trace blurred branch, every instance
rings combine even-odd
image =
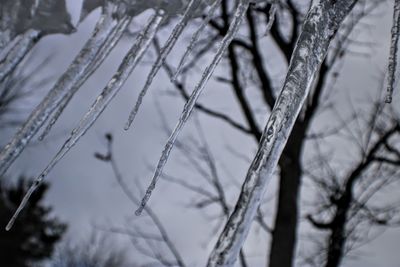
[[[135,243],[136,248],[141,252],[147,256],[159,261],[167,266],[173,266],[177,264],[182,267],[186,266],[180,254],[176,248],[173,242],[170,238],[166,230],[161,221],[151,208],[147,206],[144,210],[149,217],[161,236],[157,239],[161,239],[169,250],[174,258],[176,262],[172,263],[170,261],[166,261],[160,252],[156,250],[148,243],[152,250],[153,254],[145,253],[146,250],[142,248]],[[111,134],[107,134],[105,135],[107,142],[107,150],[105,154],[97,153],[95,155],[96,158],[102,161],[107,162],[111,165],[115,178],[123,192],[129,199],[134,205],[138,205],[140,201],[133,193],[129,188],[119,170],[113,154],[113,150],[112,148],[113,142],[113,138]],[[130,237],[135,238],[133,239],[139,238],[149,242],[149,240],[154,240],[154,236],[150,236],[141,232],[137,229],[134,230],[137,232],[128,232]]]

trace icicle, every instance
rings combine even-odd
[[[245,14],[249,6],[250,0],[240,0],[233,19],[228,31],[221,42],[217,51],[211,63],[205,70],[200,81],[193,91],[189,99],[185,105],[183,111],[175,128],[168,140],[165,146],[156,168],[153,178],[142,200],[141,204],[135,213],[136,215],[140,215],[149,199],[153,191],[167,161],[170,153],[179,134],[192,112],[197,100],[217,66],[221,60],[224,53],[232,41],[237,32]]]
[[[38,139],[41,141],[48,135],[54,125],[76,92],[82,85],[104,61],[120,39],[130,23],[132,18],[127,16],[120,20],[117,26],[108,38],[106,42],[101,49],[95,59],[92,65],[83,78],[79,80],[75,86],[64,96],[54,112],[45,129]]]
[[[146,27],[138,37],[135,43],[124,58],[117,71],[98,97],[89,110],[81,120],[76,128],[71,133],[69,137],[51,161],[43,171],[36,179],[24,197],[20,205],[8,224],[6,228],[8,230],[10,229],[18,216],[27,203],[32,194],[52,169],[86,132],[93,124],[101,114],[108,104],[124,84],[131,73],[138,64],[150,45],[163,19],[163,14],[158,13],[152,17]]]
[[[208,261],[207,267],[226,266],[233,266],[247,236],[268,183],[272,176],[282,152],[290,135],[292,128],[317,75],[321,64],[326,56],[330,43],[336,32],[357,1],[353,0],[338,0],[334,1],[322,1],[311,9],[305,20],[303,27],[292,56],[286,78],[281,92],[272,111],[263,133],[257,152],[250,166],[245,180],[242,186],[241,193],[234,210],[224,228]]]
[[[392,35],[391,40],[390,53],[388,69],[388,81],[387,94],[385,100],[386,103],[391,103],[394,89],[395,81],[395,76],[397,65],[398,48],[399,44],[400,34],[400,0],[395,0],[394,5],[393,22],[393,26],[391,32]]]
[[[101,17],[95,28],[93,35],[87,42],[84,47],[79,53],[67,70],[59,79],[55,85],[37,107],[33,111],[27,120],[18,131],[9,143],[0,151],[0,175],[3,175],[8,168],[30,141],[60,102],[63,96],[69,92],[79,80],[83,78],[90,67],[92,62],[103,45],[110,33],[112,32],[116,25],[113,15],[111,5],[107,5],[105,13]]]
[[[170,81],[175,82],[180,74],[187,59],[189,57],[193,50],[200,36],[212,18],[215,12],[219,6],[221,2],[221,0],[215,0],[211,7],[210,8],[206,17],[203,21],[199,28],[197,30],[192,36],[191,40],[185,52],[180,61],[176,71],[174,75]]]
[[[130,114],[127,122],[124,128],[126,130],[128,130],[133,122],[142,102],[144,97],[165,60],[171,51],[193,14],[200,3],[200,1],[196,0],[190,0],[190,1],[182,17],[178,23],[174,28],[168,39],[165,44],[161,49],[161,51],[148,76],[145,84],[139,95],[136,103],[133,109]]]
[[[277,0],[273,0],[271,4],[270,11],[269,9],[268,23],[267,23],[265,32],[264,36],[268,36],[273,25],[274,24],[277,10]]]
[[[8,32],[1,31],[0,29],[0,54],[4,52],[4,50],[6,50],[7,49],[10,42],[9,38],[7,37],[9,37],[7,33]]]
[[[26,194],[15,212],[10,220],[7,225],[5,229],[7,231],[11,230],[12,227],[15,222],[15,221],[20,213],[27,204],[29,198],[38,187],[39,187],[40,183],[41,180],[38,179],[34,181],[34,182],[28,190]]]
[[[34,46],[40,38],[40,32],[35,30],[30,30],[25,33],[13,48],[9,51],[5,57],[0,63],[0,82],[4,81],[5,78],[12,72],[13,72],[18,65],[25,57]]]
[[[65,0],[49,0],[43,1],[9,0],[0,0],[0,56],[3,52],[7,52],[11,49],[15,50],[14,45],[21,39],[21,35],[26,35],[27,32],[37,31],[42,36],[59,33],[64,34],[71,34],[76,30],[71,21],[71,17],[67,10]]]
[[[51,116],[51,118],[49,119],[47,124],[44,130],[37,140],[42,141],[43,141],[48,134],[49,134],[52,129],[54,125],[65,109],[72,97],[72,95],[70,96],[65,96],[65,97],[61,99],[61,101],[56,109]]]

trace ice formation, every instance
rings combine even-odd
[[[114,97],[121,89],[148,49],[160,26],[172,17],[181,16],[154,65],[129,121],[128,125],[133,121],[143,97],[164,61],[173,48],[178,38],[191,19],[200,15],[203,8],[209,5],[209,12],[198,29],[194,34],[179,64],[173,79],[176,79],[204,29],[219,5],[221,0],[206,1],[194,0],[113,0],[104,2],[100,0],[84,0],[80,21],[84,20],[88,14],[98,7],[102,7],[102,14],[90,38],[69,67],[42,101],[34,110],[6,147],[0,151],[0,175],[4,174],[8,168],[42,127],[47,124],[40,138],[46,136],[72,98],[83,84],[99,67],[120,39],[132,18],[148,9],[153,9],[154,14],[138,36],[116,72],[57,153],[31,186],[6,228],[10,229],[32,194],[51,170],[91,127]],[[208,266],[233,266],[246,237],[269,180],[285,145],[295,121],[317,74],[320,65],[326,54],[330,41],[341,23],[357,1],[353,0],[337,0],[335,1],[322,1],[314,6],[307,17],[292,58],[284,85],[266,126],[256,155],[248,171],[238,202],[223,231],[208,261]],[[22,0],[0,0],[0,82],[13,71],[36,43],[43,35],[55,33],[71,33],[74,29],[65,8],[65,2],[60,0],[43,0],[33,1],[31,6],[24,5]],[[224,53],[236,34],[250,4],[261,2],[266,0],[239,0],[228,31],[222,40],[216,53],[207,67],[184,107],[183,111],[175,128],[167,141],[149,186],[136,213],[140,214],[145,207],[167,162],[170,153],[178,136],[193,112],[195,104],[222,58]],[[395,69],[399,26],[395,16],[394,31],[398,34],[393,36],[390,70]],[[271,10],[267,32],[272,25],[276,10],[274,5]],[[395,14],[399,15],[399,0],[396,0]],[[393,90],[393,77],[392,84],[390,94]],[[25,19],[18,20],[17,16]]]
[[[55,85],[41,102],[33,111],[27,120],[17,132],[12,139],[0,152],[0,174],[4,174],[12,163],[29,143],[33,136],[48,122],[39,139],[43,139],[49,132],[71,99],[84,83],[102,63],[121,37],[133,17],[148,9],[153,9],[155,14],[138,37],[136,42],[125,57],[118,70],[107,85],[67,140],[45,169],[37,178],[20,205],[7,227],[9,229],[27,202],[30,196],[49,172],[88,130],[122,87],[147,50],[159,27],[166,20],[178,15],[183,15],[165,46],[164,59],[168,55],[182,31],[191,18],[201,15],[203,10],[208,4],[212,5],[214,1],[178,0],[165,1],[161,0],[137,1],[113,0],[109,1],[91,0],[84,0],[80,20],[84,20],[95,8],[102,7],[102,14],[90,38],[63,75],[58,80]],[[65,1],[45,0],[36,1],[33,5],[28,7],[17,1],[3,0],[4,7],[1,12],[13,10],[14,12],[0,21],[0,44],[2,44],[0,54],[5,59],[0,62],[0,74],[4,77],[15,68],[33,45],[32,41],[36,35],[49,34],[57,32],[72,32],[69,14],[65,11]],[[5,25],[10,23],[14,22],[16,31],[6,31]],[[15,48],[4,52],[11,43],[16,43]],[[15,20],[21,14],[26,15],[28,19]],[[50,10],[57,15],[57,18],[52,18]],[[12,56],[19,54],[24,55],[19,57]],[[31,28],[25,29],[28,24]],[[161,64],[156,62],[155,67]],[[48,23],[44,26],[40,23]]]
[[[357,1],[337,0],[335,4],[330,1],[324,1],[312,8],[306,18],[299,38],[291,59],[289,69],[283,87],[269,118],[265,128],[256,154],[250,166],[238,200],[234,210],[223,230],[209,258],[207,267],[222,266],[233,266],[247,236],[267,186],[290,134],[291,130],[317,75],[320,66],[327,53],[330,42],[341,23]]]
[[[133,70],[137,65],[150,45],[153,38],[157,30],[163,19],[163,15],[158,12],[153,16],[143,31],[138,37],[135,43],[126,55],[117,71],[86,114],[75,129],[71,133],[67,140],[48,165],[43,171],[35,180],[33,184],[29,189],[27,193],[24,197],[20,205],[10,221],[6,229],[11,229],[13,223],[27,203],[32,194],[51,170],[85,133],[93,124],[115,95],[123,85]]]
[[[160,54],[155,62],[152,67],[144,86],[139,95],[136,103],[128,118],[128,122],[126,123],[125,130],[128,130],[134,120],[144,98],[154,79],[164,63],[167,57],[172,50],[187,24],[196,10],[200,2],[197,0],[190,0],[186,9],[182,17],[173,30],[165,44],[161,49]]]
[[[30,141],[33,136],[37,133],[44,123],[62,101],[75,93],[79,89],[78,85],[86,78],[88,72],[93,71],[93,63],[101,54],[101,50],[105,49],[104,45],[110,35],[116,27],[117,23],[113,17],[113,5],[107,5],[101,17],[98,22],[92,35],[83,48],[76,57],[72,63],[37,107],[33,111],[12,139],[0,153],[0,175],[4,174],[7,169],[23,150]]]
[[[241,23],[249,6],[250,2],[249,0],[240,0],[229,29],[221,42],[217,51],[213,59],[204,71],[200,81],[199,81],[185,105],[178,122],[169,138],[168,139],[158,163],[154,174],[150,184],[146,191],[145,195],[142,200],[141,204],[136,211],[136,215],[140,215],[149,199],[155,187],[157,182],[162,174],[162,170],[167,162],[170,153],[174,145],[179,134],[189,118],[193,110],[197,100],[211,77],[215,69],[221,60],[224,53],[232,41],[239,29]]]
[[[395,84],[395,77],[397,65],[398,57],[398,50],[400,35],[400,0],[395,0],[394,4],[393,21],[393,26],[391,32],[392,35],[390,49],[390,53],[388,69],[388,85],[386,99],[385,98],[386,103],[391,103]]]

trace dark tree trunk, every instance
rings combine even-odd
[[[347,189],[343,195],[339,200],[337,206],[336,214],[331,224],[331,233],[329,238],[329,242],[327,260],[325,267],[338,267],[342,261],[345,247],[346,237],[346,230],[347,216],[351,207],[351,204],[353,200],[352,191],[352,185],[347,187]]]
[[[341,224],[341,225],[333,229],[333,230],[329,239],[329,246],[328,250],[327,261],[325,267],[336,267],[340,266],[341,261],[343,257],[343,252],[345,240],[344,234],[345,232],[344,225],[346,224]]]
[[[325,61],[321,66],[317,82],[314,93],[311,98],[311,104],[305,109],[304,118],[298,118],[279,162],[280,172],[279,193],[275,220],[269,257],[269,267],[292,267],[295,254],[297,239],[298,214],[299,212],[298,205],[302,174],[302,164],[301,162],[303,146],[306,140],[306,135],[319,103],[319,99],[323,90],[327,76],[329,72],[329,68]]]
[[[297,203],[301,178],[301,174],[300,167],[293,164],[288,164],[286,168],[281,170],[279,189],[279,195],[277,208],[277,212],[275,220],[275,227],[273,233],[269,261],[269,267],[291,267],[292,265],[296,243],[297,229],[298,211],[298,207]]]
[[[277,205],[277,213],[275,219],[275,225],[272,235],[272,239],[269,257],[269,267],[292,267],[295,252],[297,236],[298,206],[299,192],[302,174],[301,159],[301,155],[304,139],[304,129],[303,124],[300,120],[294,127],[293,131],[280,160],[279,164],[280,168],[280,172],[279,195]]]
[[[329,243],[328,248],[327,261],[325,267],[339,267],[342,260],[344,253],[346,239],[346,231],[347,217],[351,207],[351,203],[353,202],[353,194],[352,190],[355,182],[361,174],[364,166],[368,166],[365,164],[361,164],[352,174],[349,179],[346,185],[346,189],[343,194],[340,198],[337,203],[336,213],[334,218],[331,224],[331,233],[329,237]]]

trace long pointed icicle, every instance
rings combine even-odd
[[[3,82],[6,77],[12,72],[13,72],[18,65],[25,57],[38,41],[41,36],[40,32],[36,30],[30,30],[25,33],[17,43],[7,54],[4,59],[0,61],[0,82]]]
[[[194,0],[190,0],[190,1],[182,17],[178,23],[174,28],[168,39],[165,44],[161,49],[160,55],[158,57],[156,61],[153,65],[151,70],[147,78],[144,86],[139,95],[134,107],[131,112],[129,116],[128,120],[124,128],[126,130],[128,130],[133,122],[143,100],[155,77],[162,66],[166,58],[172,50],[187,24],[200,3],[202,1]]]
[[[83,78],[79,80],[75,86],[64,96],[54,112],[42,134],[39,137],[40,142],[47,136],[58,119],[76,92],[82,85],[93,73],[103,62],[107,57],[121,38],[130,23],[132,18],[128,16],[121,19],[111,35],[96,56],[96,59],[92,63],[92,67],[87,72]]]
[[[33,111],[27,120],[18,131],[11,140],[0,152],[0,175],[3,175],[12,163],[23,150],[51,114],[61,101],[64,95],[68,93],[79,80],[86,76],[85,74],[102,46],[107,39],[108,35],[112,32],[116,25],[111,6],[107,5],[104,13],[101,17],[96,26],[93,34],[79,53],[67,70],[59,79],[55,85],[37,107]]]
[[[386,103],[391,103],[392,101],[395,82],[395,77],[397,65],[397,61],[399,45],[400,35],[400,0],[395,0],[394,4],[393,23],[391,33],[392,35],[391,40],[390,53],[388,69],[388,81],[387,94],[385,100]]]
[[[147,203],[162,173],[162,171],[169,157],[169,155],[180,132],[189,118],[200,95],[213,73],[215,69],[221,60],[224,53],[232,41],[239,29],[239,27],[248,8],[251,0],[240,0],[233,19],[228,31],[221,42],[217,51],[211,63],[205,70],[200,81],[193,91],[189,99],[185,105],[182,113],[176,126],[168,140],[165,146],[156,168],[154,175],[138,209],[135,211],[136,215],[140,215]]]
[[[317,75],[321,64],[326,56],[331,41],[342,22],[352,9],[357,0],[338,0],[334,1],[322,1],[311,9],[304,22],[301,33],[291,59],[287,75],[281,92],[272,111],[263,133],[257,152],[250,166],[245,180],[242,186],[241,193],[234,210],[224,228],[208,261],[207,267],[228,266],[233,266],[248,234],[268,183],[272,176],[282,152],[290,135],[292,128]]]
[[[189,44],[185,51],[185,52],[181,59],[179,63],[176,71],[173,77],[172,78],[172,82],[176,81],[182,70],[185,63],[192,52],[199,38],[203,32],[219,6],[221,2],[221,0],[215,0],[214,2],[207,13],[208,13],[206,17],[202,22],[200,26],[194,34],[193,34]]]
[[[104,110],[108,104],[123,86],[127,79],[138,64],[145,53],[148,49],[165,15],[158,13],[152,17],[151,20],[146,27],[139,35],[135,43],[124,58],[116,73],[114,75],[93,104],[89,110],[81,120],[76,128],[74,128],[69,137],[51,161],[39,176],[35,180],[24,197],[16,211],[6,227],[6,230],[10,230],[19,214],[27,204],[32,194],[51,170],[69,151],[94,123]]]

